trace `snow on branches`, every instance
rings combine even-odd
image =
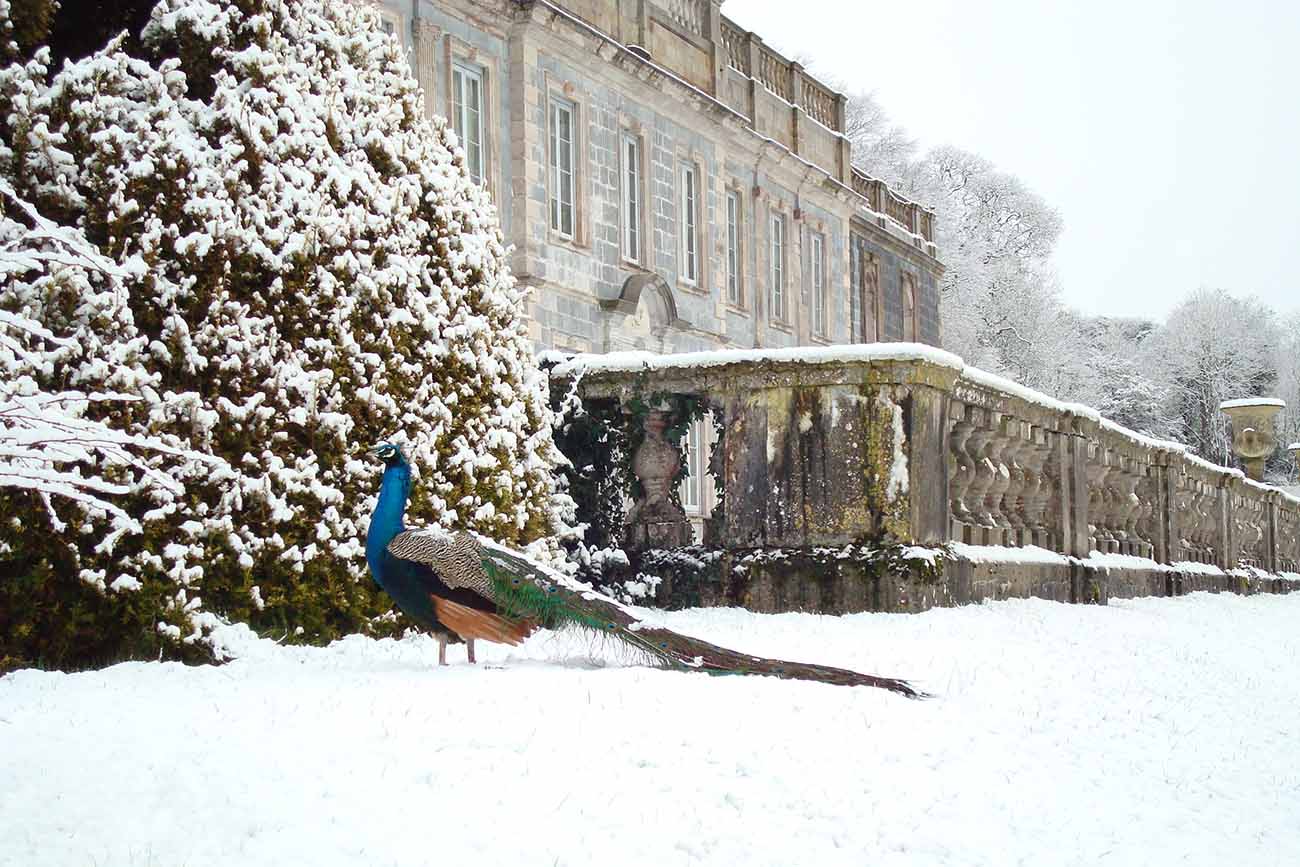
[[[185,491],[179,500],[138,484],[118,504],[144,531],[119,540],[111,556],[95,547],[109,527],[95,509],[59,510],[46,526],[70,525],[67,533],[14,532],[0,520],[0,542],[41,563],[61,561],[56,545],[71,546],[83,569],[159,589],[166,634],[186,634],[205,611],[323,638],[362,628],[383,610],[365,572],[361,543],[379,474],[359,453],[379,439],[403,440],[419,476],[414,517],[447,528],[466,527],[518,545],[545,536],[567,520],[569,503],[556,489],[546,383],[533,362],[524,316],[526,293],[511,277],[494,209],[485,190],[471,182],[445,122],[429,118],[399,43],[385,34],[372,7],[324,0],[159,0],[139,42],[120,38],[51,74],[45,50],[0,71],[0,173],[32,208],[19,218],[26,230],[80,234],[110,269],[31,267],[4,285],[0,308],[25,317],[59,339],[24,337],[37,356],[32,379],[44,393],[134,397],[73,406],[72,412],[126,434],[224,459],[228,469],[216,472],[165,452],[126,449],[149,467],[134,466],[139,480],[165,478]],[[54,256],[54,240],[38,247]]]
[[[217,459],[180,448],[160,438],[117,429],[86,415],[91,406],[139,400],[138,395],[70,390],[50,392],[43,387],[61,352],[75,348],[74,340],[58,336],[23,313],[0,308],[0,450],[0,487],[18,488],[35,493],[47,511],[51,526],[57,533],[67,530],[49,498],[58,497],[74,501],[90,512],[109,516],[112,527],[96,547],[109,555],[122,534],[142,532],[141,524],[112,500],[142,487],[173,498],[184,492],[181,484],[144,458],[144,453],[220,464]],[[22,290],[49,279],[72,280],[83,297],[92,294],[91,276],[118,283],[127,275],[110,259],[103,256],[77,230],[55,224],[18,196],[9,181],[0,177],[0,275],[13,301],[22,298]]]

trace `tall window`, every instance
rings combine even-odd
[[[551,228],[564,237],[573,239],[575,232],[574,110],[573,103],[559,99],[551,99],[550,104],[550,214]]]
[[[681,484],[680,492],[683,509],[698,513],[701,508],[705,461],[704,454],[703,423],[698,419],[690,423],[688,429],[686,455],[687,460],[686,475]]]
[[[482,73],[456,63],[452,71],[454,129],[465,153],[469,173],[476,184],[483,184],[483,90]]]
[[[813,329],[815,334],[825,337],[828,333],[826,285],[824,252],[825,248],[824,237],[821,233],[813,232],[810,236],[810,270]]]
[[[914,275],[904,273],[901,280],[902,294],[903,326],[902,330],[903,340],[913,342],[917,339],[916,316],[916,287]]]
[[[786,320],[785,263],[785,217],[780,214],[772,214],[770,226],[770,243],[769,266],[770,317],[782,321]]]
[[[681,203],[679,231],[681,236],[682,256],[681,277],[688,283],[699,283],[698,201],[699,197],[698,174],[696,166],[687,164],[681,167]]]
[[[744,301],[742,290],[741,271],[740,236],[741,214],[740,193],[728,190],[726,197],[727,217],[726,240],[728,300],[735,306],[742,306]]]
[[[879,266],[875,258],[868,250],[865,238],[855,234],[851,236],[851,294],[852,318],[857,330],[855,340],[865,343],[874,342],[881,340],[878,328],[879,320]]]
[[[623,188],[622,204],[623,240],[623,256],[631,262],[640,263],[642,259],[641,222],[641,177],[640,144],[638,139],[631,135],[623,135],[621,143]]]

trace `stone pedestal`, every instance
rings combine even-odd
[[[642,488],[642,494],[627,516],[627,548],[635,551],[650,548],[679,548],[693,543],[692,527],[681,508],[672,498],[672,487],[680,466],[679,448],[665,440],[664,433],[668,420],[666,413],[652,409],[646,416],[644,424],[645,437],[633,458],[632,469]]]

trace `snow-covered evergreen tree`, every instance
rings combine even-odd
[[[537,540],[564,522],[544,380],[533,364],[524,321],[524,294],[509,274],[496,216],[485,191],[471,183],[447,126],[424,118],[422,97],[397,42],[384,34],[372,8],[333,0],[160,0],[139,41],[119,37],[96,53],[52,71],[47,50],[15,38],[9,5],[0,6],[8,66],[0,74],[0,174],[42,218],[79,231],[117,271],[71,279],[60,269],[9,273],[0,292],[0,308],[35,322],[63,341],[35,378],[40,389],[129,393],[142,399],[89,413],[125,433],[151,436],[226,460],[226,468],[153,456],[152,466],[175,482],[174,491],[130,477],[133,493],[116,502],[142,526],[106,546],[107,515],[69,500],[38,510],[29,491],[0,490],[0,541],[12,575],[0,607],[24,606],[13,627],[27,631],[9,651],[60,664],[167,647],[201,657],[203,629],[219,615],[321,639],[357,629],[385,609],[365,573],[361,544],[378,475],[360,450],[382,439],[402,438],[420,475],[412,512],[433,524],[470,527],[517,544]],[[91,456],[82,469],[107,473]],[[33,232],[31,219],[5,214]]]

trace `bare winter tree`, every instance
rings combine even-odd
[[[1157,338],[1159,372],[1167,391],[1170,411],[1179,421],[1179,438],[1208,459],[1228,464],[1231,456],[1227,422],[1219,409],[1221,401],[1245,397],[1270,395],[1277,385],[1276,348],[1280,334],[1275,311],[1255,298],[1236,298],[1221,289],[1202,289],[1195,292],[1172,313]]]
[[[1221,400],[1278,391],[1291,406],[1281,428],[1287,442],[1300,440],[1300,313],[1279,330],[1275,312],[1255,299],[1237,299],[1218,289],[1197,291],[1170,316],[1167,324],[1081,316],[1064,304],[1051,262],[1063,226],[1060,215],[1013,174],[1000,170],[981,156],[953,147],[939,147],[922,154],[904,128],[893,122],[874,93],[856,93],[849,100],[845,126],[858,167],[937,211],[938,243],[947,269],[940,288],[944,346],[971,363],[1057,396],[1095,406],[1114,421],[1154,436],[1184,441],[1204,457],[1223,462],[1229,459],[1226,423],[1218,409]],[[1290,458],[1277,457],[1273,470],[1280,476],[1295,471]]]

